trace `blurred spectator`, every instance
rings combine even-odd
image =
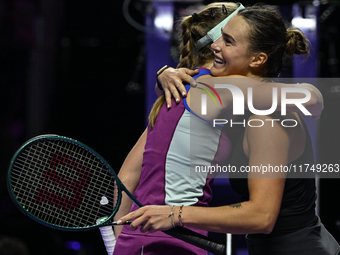
[[[0,237],[0,255],[29,255],[29,253],[27,247],[23,242],[18,239],[10,237]]]

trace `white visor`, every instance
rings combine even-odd
[[[238,4],[240,4],[238,8],[231,14],[221,22],[213,28],[203,37],[197,41],[196,45],[196,49],[199,50],[210,43],[217,41],[222,35],[221,29],[228,21],[228,20],[240,10],[245,9],[245,7],[240,3]]]

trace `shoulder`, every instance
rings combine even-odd
[[[278,132],[286,133],[290,135],[298,132],[303,131],[303,127],[301,118],[297,113],[289,112],[285,116],[281,115],[281,112],[277,111],[270,115],[251,115],[248,119],[248,124],[246,128],[247,132],[255,133],[257,134],[268,133],[268,135],[273,135]],[[258,124],[251,124],[256,122]]]
[[[281,116],[280,112],[275,112],[274,114],[266,116],[254,115],[250,116],[248,120],[245,132],[243,145],[245,153],[248,157],[251,150],[258,150],[263,151],[263,153],[273,152],[287,151],[288,155],[288,162],[291,162],[301,155],[304,149],[305,141],[305,132],[302,123],[302,121],[297,113],[288,113],[284,116]]]
[[[288,126],[284,125],[284,121],[288,120],[279,114],[281,113],[279,112],[274,112],[273,114],[269,115],[251,115],[248,119],[247,121],[246,132],[247,135],[258,136],[262,137],[262,136],[274,138],[276,134],[281,134],[290,133]],[[289,120],[290,119],[294,120],[294,125],[296,125],[296,117],[292,118],[292,116],[289,116]],[[257,137],[252,137],[255,138]]]

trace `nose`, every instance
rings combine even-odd
[[[221,51],[220,42],[221,44],[222,38],[221,36],[218,40],[213,43],[212,43],[211,47],[214,51],[215,53]]]

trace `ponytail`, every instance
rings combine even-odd
[[[209,44],[198,51],[195,47],[196,42],[203,37],[214,27],[227,17],[227,15],[232,13],[238,8],[238,4],[229,2],[221,2],[219,3],[213,3],[208,5],[200,12],[183,18],[180,24],[180,29],[177,36],[181,42],[179,48],[181,53],[180,62],[176,68],[186,67],[185,68],[193,69],[197,67],[203,66],[209,61],[214,60],[214,53]],[[157,117],[160,110],[165,101],[165,96],[163,95],[157,99],[152,108],[149,115],[149,124],[151,128],[153,128]]]

